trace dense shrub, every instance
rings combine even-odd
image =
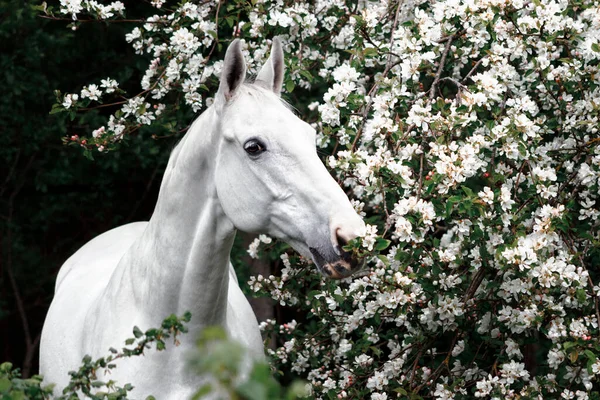
[[[327,165],[351,193],[370,226],[353,249],[369,258],[368,269],[360,276],[339,283],[326,281],[293,255],[283,254],[281,274],[251,279],[250,287],[296,309],[308,310],[307,320],[262,324],[266,332],[275,332],[283,344],[271,353],[276,368],[308,379],[316,398],[386,398],[398,396],[448,398],[598,398],[599,351],[599,203],[600,152],[598,144],[600,10],[595,1],[463,1],[409,2],[331,1],[299,2],[285,1],[183,2],[179,4],[153,0],[157,15],[140,22],[125,38],[141,56],[150,58],[139,95],[125,94],[114,79],[91,82],[78,93],[60,94],[54,112],[66,112],[76,119],[84,109],[112,103],[115,111],[105,123],[83,136],[68,137],[67,142],[84,148],[86,152],[113,150],[141,125],[157,125],[174,134],[172,113],[184,106],[198,112],[211,103],[223,47],[234,35],[244,38],[250,72],[256,72],[268,55],[269,39],[278,34],[285,43],[287,74],[284,94],[319,131],[318,145],[330,154]],[[122,2],[100,5],[93,1],[64,0],[47,13],[67,16],[75,30],[84,20],[125,18]],[[270,240],[264,238],[251,246],[253,255]]]

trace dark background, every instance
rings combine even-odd
[[[45,315],[53,294],[55,276],[63,262],[83,244],[100,233],[127,222],[148,219],[152,213],[161,179],[170,151],[181,136],[176,135],[160,140],[152,139],[153,130],[143,130],[132,136],[121,150],[105,155],[95,154],[95,161],[87,160],[79,149],[63,145],[61,139],[67,135],[88,134],[102,124],[102,113],[111,111],[89,112],[72,122],[63,114],[48,115],[55,100],[54,90],[59,89],[64,93],[79,93],[82,87],[110,76],[120,82],[131,82],[125,89],[132,93],[138,93],[145,59],[135,55],[124,37],[134,26],[126,23],[108,25],[102,22],[85,23],[75,32],[66,27],[69,22],[42,19],[29,2],[0,0],[0,330],[0,361],[9,361],[22,369],[24,377],[37,372],[38,343]],[[125,7],[142,15],[153,10],[143,1],[129,1]],[[180,118],[182,127],[187,126],[194,115],[184,109]]]

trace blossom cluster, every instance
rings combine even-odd
[[[142,94],[129,98],[86,144],[98,147],[117,142],[136,126],[165,119],[171,106],[162,101],[169,92],[182,93],[183,103],[197,112],[210,104],[210,89],[222,66],[212,51],[225,32],[242,37],[251,74],[265,60],[272,36],[281,36],[287,58],[284,97],[302,89],[305,117],[318,131],[318,145],[331,154],[325,162],[350,193],[370,227],[359,245],[370,261],[366,270],[339,283],[325,280],[293,255],[282,254],[283,270],[268,277],[256,276],[249,283],[251,290],[306,312],[306,320],[262,323],[263,330],[277,338],[276,348],[270,351],[276,369],[308,380],[315,398],[356,398],[385,399],[398,397],[459,398],[598,398],[600,367],[599,293],[600,233],[600,138],[598,134],[600,107],[600,10],[595,1],[538,0],[534,1],[464,0],[373,2],[339,1],[253,1],[251,7],[239,0],[219,9],[219,2],[185,3],[168,8],[157,1],[156,12],[126,36],[136,51],[152,58],[141,84]],[[58,99],[65,110],[76,110],[98,100],[117,84],[93,84]],[[254,256],[267,238],[258,238],[249,251]],[[82,9],[69,8],[62,2],[61,13],[79,15]]]
[[[107,5],[104,5],[94,0],[60,0],[60,13],[65,14],[70,14],[73,20],[76,21],[80,13],[84,12],[96,15],[100,19],[107,19],[115,16],[124,14],[125,6],[123,2],[119,1],[115,1]]]

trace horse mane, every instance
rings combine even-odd
[[[249,82],[245,82],[241,87],[248,89],[247,93],[254,97],[261,98],[270,97],[269,94],[274,94],[270,90],[265,88],[262,85],[255,83],[256,77],[250,77]],[[299,116],[299,113],[297,109],[282,97],[279,96],[279,100],[285,107],[291,111],[297,116]]]

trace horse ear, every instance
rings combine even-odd
[[[226,52],[220,79],[218,94],[224,97],[226,101],[230,101],[236,93],[237,89],[241,86],[245,79],[246,71],[246,65],[241,48],[241,43],[239,39],[235,39],[229,46]]]
[[[284,72],[284,56],[280,39],[276,36],[273,40],[271,53],[267,61],[258,74],[255,83],[259,84],[264,87],[272,91],[279,96],[282,88]]]

